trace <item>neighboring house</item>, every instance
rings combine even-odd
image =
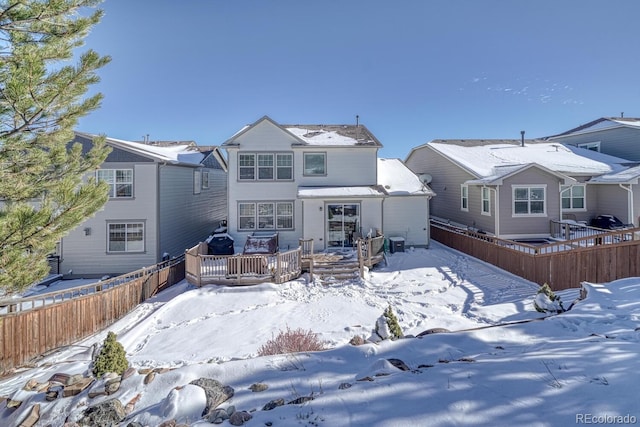
[[[588,123],[554,136],[550,136],[545,139],[559,142],[584,148],[627,159],[636,162],[640,162],[640,118],[608,117],[603,117]]]
[[[588,222],[598,214],[613,214],[624,222],[638,224],[639,203],[638,184],[639,171],[626,168],[626,160],[585,149],[539,140],[435,140],[412,150],[404,163],[416,174],[429,174],[432,178],[430,186],[438,195],[431,203],[431,216],[451,221],[507,239],[549,237],[551,221],[565,219]]]
[[[241,130],[221,146],[228,152],[228,230],[235,240],[236,250],[241,250],[247,236],[255,232],[278,233],[280,249],[297,247],[300,239],[313,239],[315,250],[353,245],[356,237],[380,232],[387,236],[404,237],[407,245],[427,246],[429,241],[428,220],[430,199],[434,193],[426,186],[397,159],[378,159],[377,152],[382,146],[364,125],[281,125],[266,116]]]
[[[134,142],[108,138],[105,143],[113,149],[94,176],[110,184],[110,198],[102,209],[63,238],[59,244],[57,254],[60,258],[59,272],[75,277],[98,277],[104,275],[115,275],[135,270],[158,263],[164,258],[178,256],[186,250],[206,238],[226,217],[226,161],[221,151],[216,147],[198,147],[192,142]],[[77,132],[74,141],[82,144],[85,151],[92,145],[92,135]]]

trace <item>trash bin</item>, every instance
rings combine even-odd
[[[406,250],[404,249],[405,239],[402,237],[389,237],[389,241],[390,251],[392,253],[399,252],[403,252]]]

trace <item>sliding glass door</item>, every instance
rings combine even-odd
[[[326,227],[327,237],[326,239],[328,247],[349,247],[353,245],[354,233],[360,232],[360,205],[356,203],[348,204],[326,204],[327,219]]]

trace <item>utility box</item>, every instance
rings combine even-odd
[[[391,253],[400,252],[404,252],[405,250],[405,239],[402,237],[389,237],[389,241],[390,251]]]

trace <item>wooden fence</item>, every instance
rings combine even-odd
[[[26,365],[34,359],[52,350],[85,338],[107,327],[127,314],[136,306],[160,291],[184,279],[184,259],[180,258],[136,271],[116,278],[54,293],[44,294],[28,298],[11,300],[5,314],[0,314],[0,374],[4,374],[17,367]]]
[[[626,277],[640,276],[640,229],[618,231],[537,246],[505,240],[482,234],[433,222],[431,222],[431,235],[432,239],[526,279],[541,285],[547,283],[554,290],[580,287],[582,281],[602,283]]]

